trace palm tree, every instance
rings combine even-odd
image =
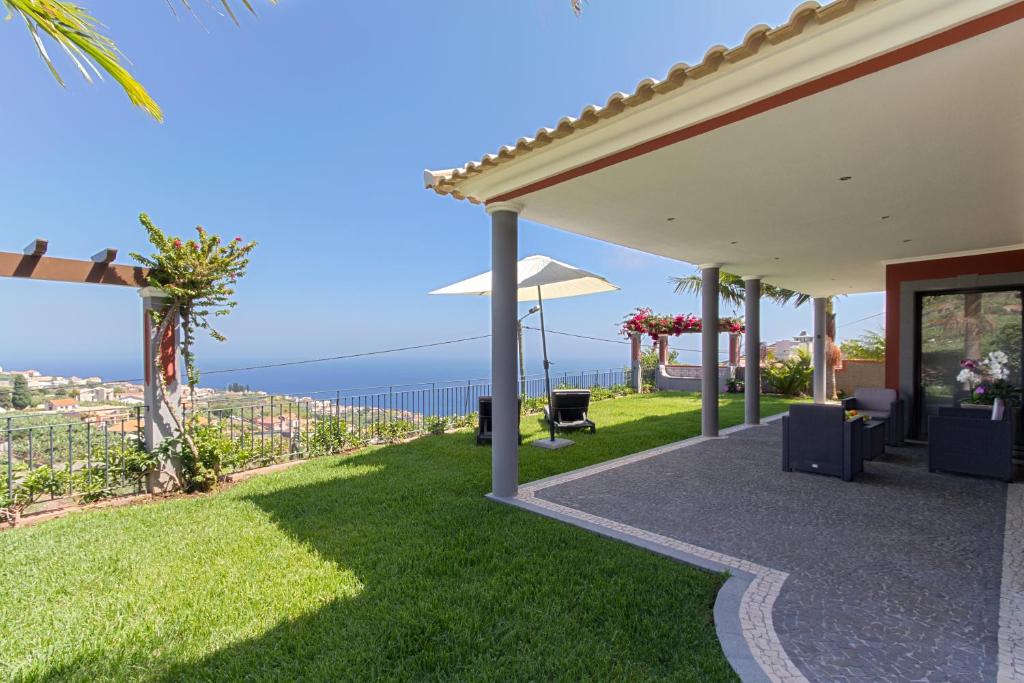
[[[44,43],[44,35],[53,40],[72,61],[87,82],[93,82],[93,76],[102,80],[104,72],[115,80],[123,89],[133,104],[140,107],[158,121],[164,120],[160,107],[141,84],[124,66],[124,56],[118,49],[113,40],[100,31],[101,24],[83,8],[66,0],[0,0],[0,4],[8,9],[8,17],[16,15],[21,17],[41,57],[58,83],[64,87],[64,81],[53,62]],[[231,0],[207,0],[211,5],[218,1],[227,15],[238,24]],[[249,0],[238,0],[251,14],[256,12]],[[194,14],[190,0],[180,0],[186,11]],[[174,11],[171,0],[167,0],[169,7]],[[268,0],[274,4],[278,0]]]
[[[825,303],[826,325],[826,395],[830,398],[835,398],[835,366],[840,356],[838,348],[835,343],[836,333],[836,315],[834,309],[834,297],[827,297]],[[727,303],[735,307],[742,305],[745,299],[745,284],[742,277],[720,270],[719,279],[719,297]],[[782,306],[791,304],[795,307],[799,307],[811,301],[812,297],[808,294],[762,282],[761,287],[761,296]],[[702,288],[702,278],[699,273],[687,276],[670,278],[670,282],[674,284],[676,293],[700,295]]]

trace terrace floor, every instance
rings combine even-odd
[[[702,566],[731,572],[716,605],[716,626],[726,654],[744,680],[804,681],[984,681],[1008,680],[1020,674],[1019,633],[1022,546],[1017,531],[1021,521],[1020,485],[928,473],[922,448],[889,448],[886,457],[865,464],[865,472],[854,482],[781,470],[781,423],[729,430],[722,439],[695,439],[578,470],[523,486],[516,504]],[[1004,572],[1004,527],[1008,533]]]

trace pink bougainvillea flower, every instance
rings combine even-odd
[[[241,236],[237,236],[234,238],[234,242],[240,242],[242,241],[242,237]]]
[[[176,239],[173,241],[173,245],[176,249],[180,249],[182,246],[182,242],[180,239]]]

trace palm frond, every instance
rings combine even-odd
[[[786,305],[791,304],[795,307],[800,307],[811,301],[812,297],[808,294],[789,289],[774,286],[763,282],[762,287],[762,296],[780,305]]]
[[[133,104],[143,109],[157,120],[162,122],[162,113],[159,106],[142,85],[127,70],[122,63],[123,57],[111,38],[101,33],[99,22],[80,7],[64,0],[1,0],[10,14],[18,14],[23,18],[40,56],[58,82],[64,86],[64,82],[46,49],[40,33],[44,34],[56,42],[66,53],[88,82],[92,82],[89,68],[101,78],[100,72],[107,73],[120,85]]]
[[[722,300],[730,305],[739,306],[745,301],[745,283],[740,276],[724,271],[720,271],[719,278],[719,295]],[[761,292],[763,297],[781,305],[791,304],[795,307],[799,307],[811,301],[812,297],[807,294],[762,282]],[[671,277],[670,282],[675,285],[675,293],[680,294],[686,294],[699,295],[702,290],[702,279],[700,273],[687,276],[677,277]]]
[[[83,8],[66,0],[0,0],[0,4],[8,10],[8,20],[14,13],[21,16],[40,56],[55,79],[63,87],[65,83],[46,49],[41,33],[54,40],[68,56],[88,83],[93,81],[90,71],[102,81],[105,72],[120,85],[132,103],[141,108],[158,121],[164,120],[161,109],[145,88],[125,67],[126,60],[112,39],[101,32],[101,24]],[[239,20],[232,8],[232,0],[216,0],[237,26]],[[254,16],[255,9],[249,0],[236,0]],[[180,0],[184,8],[198,19],[189,0]],[[279,0],[267,0],[273,5]],[[213,7],[214,0],[206,0]],[[173,13],[173,4],[167,0]]]

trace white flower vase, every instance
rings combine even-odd
[[[994,421],[999,421],[1003,420],[1006,408],[1004,399],[1000,398],[996,398],[993,403],[992,407],[991,418]]]

